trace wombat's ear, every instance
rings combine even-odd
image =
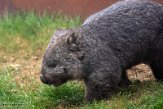
[[[74,32],[70,33],[67,37],[66,42],[68,46],[68,48],[71,49],[69,50],[74,52],[75,51],[79,51],[78,43],[77,38],[78,40],[78,35]]]
[[[67,30],[61,29],[57,29],[54,33],[55,36],[64,36],[67,32]]]

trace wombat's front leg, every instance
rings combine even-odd
[[[120,79],[119,77],[113,76],[111,75],[107,76],[109,75],[105,76],[101,76],[100,73],[96,75],[96,74],[91,75],[89,78],[85,79],[86,90],[85,93],[85,100],[89,102],[96,100],[109,99],[116,91],[117,93],[118,86]]]

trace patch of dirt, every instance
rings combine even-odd
[[[144,64],[140,64],[140,65],[135,66],[131,68],[131,69],[127,71],[128,77],[130,80],[137,80],[137,79],[141,81],[155,80],[155,79],[151,70],[152,69],[148,68],[150,67]]]
[[[20,73],[16,75],[15,76],[15,81],[20,84],[21,83],[22,85],[29,86],[33,84],[39,83],[40,82],[39,77],[40,73],[40,69],[41,61],[38,56],[35,56],[33,57],[28,60],[22,60],[20,64],[21,64],[20,71]]]
[[[15,70],[14,75],[13,81],[17,83],[20,87],[25,88],[25,90],[34,90],[38,87],[36,86],[41,83],[40,79],[39,79],[41,63],[41,57],[43,57],[39,54],[40,55],[35,54],[35,56],[27,56],[30,54],[25,54],[22,56],[23,55],[17,56],[4,56],[5,63],[2,63],[4,64],[0,67],[11,67]]]

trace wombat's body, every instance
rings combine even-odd
[[[59,85],[69,80],[74,79],[84,79],[86,87],[86,100],[90,101],[95,100],[105,99],[109,97],[117,90],[120,85],[127,85],[131,82],[126,78],[126,70],[132,66],[136,65],[140,63],[145,63],[150,65],[156,79],[163,81],[163,6],[146,0],[125,0],[117,3],[91,16],[86,20],[82,26],[76,29],[68,30],[58,30],[53,37],[46,51],[45,55],[43,59],[41,80],[45,83]]]

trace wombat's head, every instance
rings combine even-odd
[[[42,61],[42,65],[40,78],[43,83],[49,84],[53,84],[54,86],[58,86],[72,79],[80,78],[81,74],[81,60],[83,59],[83,55],[81,49],[81,45],[79,42],[79,32],[74,30],[57,30],[52,37],[50,42],[47,48]]]

